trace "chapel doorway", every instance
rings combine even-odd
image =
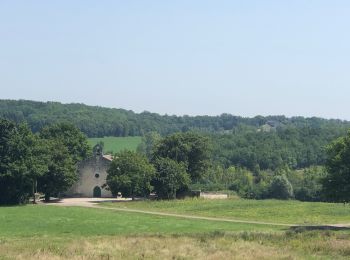
[[[98,198],[102,197],[101,196],[101,188],[97,186],[95,188],[94,186],[93,193],[93,197]]]

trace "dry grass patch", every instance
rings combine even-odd
[[[1,244],[0,249],[1,254],[4,258],[15,259],[119,259],[220,259],[228,259],[232,258],[245,259],[292,259],[296,258],[295,254],[288,252],[269,246],[261,245],[255,242],[239,240],[231,240],[227,238],[216,238],[211,241],[204,241],[198,238],[184,237],[151,237],[112,237],[102,238],[73,240],[65,242],[61,241],[48,241],[36,239],[31,241],[25,241],[21,240],[13,241],[9,241]]]
[[[31,239],[6,239],[0,241],[0,259],[117,259],[308,259],[312,258],[323,259],[348,259],[350,255],[350,244],[349,235],[335,234],[322,234],[313,232],[302,234],[289,234],[255,233],[243,232],[241,233],[216,233],[187,236],[158,235],[140,236],[129,236],[119,237],[111,236],[80,238],[59,238],[39,237]]]

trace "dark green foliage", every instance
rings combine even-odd
[[[189,176],[186,171],[186,165],[177,162],[168,158],[160,158],[156,159],[154,163],[156,171],[156,174],[152,182],[153,186],[154,186],[154,190],[157,194],[158,198],[167,199],[175,199],[177,192],[187,190],[191,180]]]
[[[0,204],[15,204],[27,202],[30,197],[34,197],[36,191],[44,192],[47,199],[51,195],[57,196],[61,192],[66,191],[77,180],[76,171],[76,163],[80,160],[87,154],[86,143],[86,139],[82,133],[74,127],[67,125],[57,125],[45,128],[40,136],[34,135],[26,125],[18,125],[13,122],[1,119],[0,122]]]
[[[28,174],[29,172],[27,159],[30,154],[30,147],[26,145],[27,140],[26,133],[28,132],[28,128],[24,125],[19,126],[10,121],[1,119],[0,122],[0,204],[16,204],[26,202],[32,189],[31,180]]]
[[[82,104],[63,104],[55,102],[45,102],[0,100],[0,116],[19,122],[26,121],[35,133],[45,126],[62,122],[68,122],[73,124],[90,137],[119,136],[142,136],[149,132],[154,131],[164,136],[177,132],[198,131],[212,135],[214,146],[213,159],[227,168],[232,165],[240,166],[249,169],[255,173],[259,170],[276,169],[286,166],[293,169],[298,169],[325,164],[326,153],[323,148],[334,139],[344,135],[350,127],[350,122],[338,120],[329,120],[318,118],[312,118],[275,116],[246,118],[225,114],[218,116],[162,116],[154,113],[144,112],[140,114],[121,109],[113,109],[87,106]],[[150,146],[142,147],[143,152],[149,152]]]
[[[315,165],[321,165],[325,163],[326,155],[324,147],[347,131],[344,125],[331,124],[331,121],[325,121],[315,126],[310,123],[309,125],[293,126],[282,126],[278,127],[273,131],[268,132],[258,131],[253,128],[240,128],[235,130],[232,134],[217,135],[212,135],[213,143],[215,144],[213,156],[214,160],[228,168],[231,164],[247,168],[254,172],[270,169],[275,170],[286,166],[292,169],[299,169],[309,167]]]
[[[59,196],[61,192],[68,190],[74,183],[77,179],[76,169],[76,165],[66,146],[63,143],[52,140],[46,143],[46,144],[50,151],[49,156],[48,168],[46,172],[38,178],[38,191],[45,193],[45,199],[47,202],[50,198],[50,196]]]
[[[323,190],[324,194],[328,201],[343,202],[350,202],[350,130],[347,135],[336,140],[332,144],[328,146],[328,159],[326,165],[327,172],[327,176],[323,180]]]
[[[18,122],[27,121],[34,132],[38,132],[43,126],[54,124],[61,122],[70,122],[76,126],[89,137],[120,136],[141,136],[148,132],[153,131],[166,135],[178,132],[186,132],[190,130],[198,130],[210,133],[229,133],[241,127],[246,127],[255,129],[268,125],[270,130],[283,126],[293,126],[297,128],[309,127],[316,130],[325,126],[337,128],[344,126],[350,129],[350,123],[338,120],[328,120],[317,118],[309,118],[297,117],[287,118],[283,116],[269,116],[267,117],[257,116],[253,118],[245,118],[228,114],[223,114],[219,116],[171,116],[167,115],[163,116],[155,113],[145,112],[138,114],[128,110],[88,106],[83,104],[63,104],[56,102],[41,102],[21,100],[17,101],[11,100],[0,100],[0,117],[6,118]]]
[[[31,197],[35,200],[32,202],[36,203],[36,199],[35,194],[37,191],[37,182],[39,178],[48,172],[48,167],[50,160],[51,153],[46,140],[41,139],[38,135],[33,135],[28,127],[25,135],[26,141],[27,139],[26,145],[29,149],[29,152],[26,158],[28,170],[28,176],[31,180],[32,188]]]
[[[47,171],[47,167],[48,159],[45,147],[41,139],[37,136],[32,134],[31,130],[25,125],[16,125],[15,123],[5,120],[0,120],[0,140],[0,204],[15,204],[27,202],[29,196],[33,196],[36,189],[36,182],[38,178]]]
[[[187,167],[187,171],[190,176],[192,181],[196,181],[200,179],[202,175],[206,172],[209,166],[210,152],[210,148],[209,139],[202,135],[195,133],[190,132],[186,133],[177,133],[166,137],[160,141],[154,150],[153,159],[154,161],[158,158],[168,158],[173,160],[179,163],[184,163]]]
[[[274,176],[271,183],[269,187],[269,196],[270,198],[281,199],[289,199],[294,197],[293,188],[291,184],[285,175],[276,175],[278,176]]]
[[[44,127],[39,134],[41,138],[46,141],[46,147],[48,148],[49,158],[48,171],[39,178],[38,185],[39,183],[38,190],[45,193],[45,197],[47,201],[52,196],[57,196],[62,192],[67,191],[74,183],[77,179],[77,163],[87,157],[90,150],[86,136],[78,129],[74,125],[66,123],[60,123],[53,125]]]
[[[139,154],[135,152],[126,150],[116,154],[116,158],[112,162],[107,172],[108,173],[107,180],[107,184],[113,195],[117,195],[118,192],[121,192],[124,197],[133,197],[140,196],[145,197],[149,195],[152,189],[151,181],[154,176],[155,171],[153,166],[149,163],[146,157]]]
[[[87,137],[77,128],[73,125],[68,123],[61,123],[45,127],[40,131],[41,138],[49,140],[54,140],[61,143],[66,147],[67,147],[68,151],[71,156],[74,163],[77,163],[87,157],[89,152],[90,152],[90,148],[88,144]]]

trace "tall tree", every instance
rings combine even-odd
[[[48,166],[50,158],[50,150],[48,146],[46,141],[42,139],[37,135],[32,134],[32,133],[28,127],[22,127],[22,137],[28,150],[26,158],[27,174],[31,181],[32,185],[32,190],[31,194],[33,199],[33,203],[36,203],[36,198],[35,194],[37,191],[37,180],[44,174],[48,171]]]
[[[166,137],[160,141],[158,145],[155,149],[153,156],[153,161],[157,158],[168,158],[187,165],[187,171],[190,176],[192,181],[198,181],[203,174],[207,171],[209,165],[210,153],[210,148],[209,139],[206,137],[196,133],[188,132],[186,133],[177,133]]]
[[[350,130],[347,135],[344,137],[339,138],[330,144],[327,149],[328,155],[328,159],[326,163],[326,167],[327,173],[326,177],[322,180],[323,188],[323,193],[327,201],[342,202],[350,202]]]
[[[67,148],[69,153],[72,157],[73,162],[76,163],[82,160],[88,156],[90,151],[90,148],[88,144],[87,138],[78,128],[71,124],[67,123],[61,123],[45,127],[41,130],[40,135],[43,139],[55,140],[64,144]]]
[[[49,147],[49,163],[47,172],[39,178],[39,190],[45,193],[45,200],[49,200],[50,196],[56,196],[70,188],[77,179],[77,163],[87,157],[90,151],[86,136],[76,127],[67,123],[60,123],[54,125],[48,126],[42,129],[40,133],[41,138],[46,141],[46,146]]]
[[[7,120],[0,119],[0,204],[17,204],[26,202],[31,192],[31,181],[28,175],[28,164],[27,160],[30,150],[25,141],[26,135],[30,131],[27,126],[23,125],[19,126],[12,122]]]
[[[177,162],[168,158],[159,158],[154,163],[156,170],[156,174],[152,182],[153,186],[154,186],[154,190],[157,194],[159,198],[171,199],[175,199],[178,191],[187,189],[191,181],[189,176],[186,171],[186,165]]]
[[[45,194],[45,200],[49,201],[51,196],[59,196],[61,192],[67,191],[74,183],[78,177],[76,173],[77,168],[66,146],[60,142],[59,142],[53,140],[46,143],[50,147],[49,161],[47,171],[38,178],[38,189]]]
[[[293,188],[291,184],[285,175],[276,175],[278,176],[274,176],[270,185],[269,190],[269,196],[270,198],[283,199],[289,199],[294,197]]]
[[[124,196],[133,198],[137,196],[141,196],[144,197],[149,195],[152,189],[151,182],[155,172],[154,168],[148,161],[146,157],[139,154],[135,152],[126,150],[120,152],[116,154],[115,158],[110,165],[109,169],[107,171],[107,184],[112,193],[112,194],[116,195],[120,191]]]

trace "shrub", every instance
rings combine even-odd
[[[291,184],[285,175],[274,176],[273,178],[269,188],[269,196],[270,198],[283,199],[289,199],[294,197],[293,190],[293,188]]]

